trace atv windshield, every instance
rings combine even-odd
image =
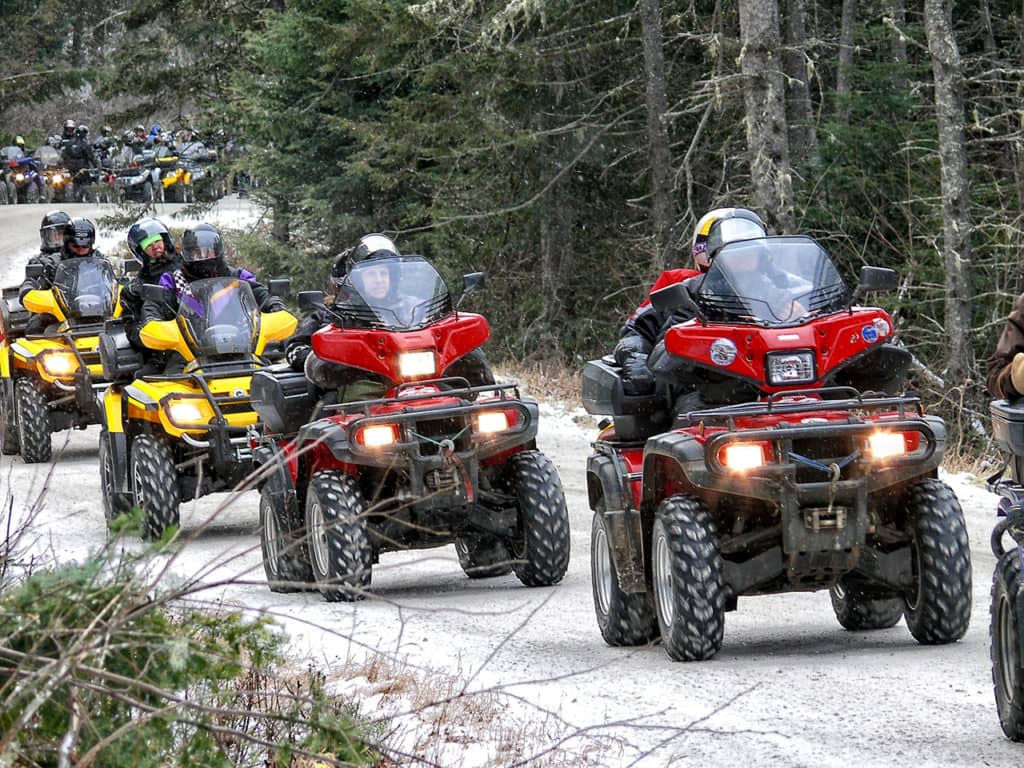
[[[695,301],[709,320],[733,322],[750,322],[762,325],[792,325],[813,317],[830,314],[845,309],[849,300],[849,291],[830,257],[815,240],[805,237],[767,237],[728,243],[717,251],[706,274],[698,284],[695,293]]]
[[[334,307],[337,325],[376,328],[399,331],[422,328],[452,313],[453,305],[446,284],[432,265],[420,256],[397,256],[369,259],[356,263],[340,283]]]
[[[247,358],[252,354],[259,331],[260,313],[249,283],[241,279],[230,277],[216,277],[192,282],[188,285],[189,293],[179,295],[178,321],[193,353],[200,360],[213,360],[227,358]]]
[[[68,259],[60,262],[56,269],[52,285],[55,298],[61,310],[71,326],[81,323],[96,322],[113,316],[117,282],[111,265],[104,259],[92,257]]]

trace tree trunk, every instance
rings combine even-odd
[[[925,30],[932,59],[941,171],[942,212],[944,224],[942,250],[946,279],[945,329],[947,382],[952,386],[961,386],[959,382],[966,382],[973,368],[971,337],[971,303],[972,299],[970,234],[971,228],[964,117],[963,75],[957,46],[952,27],[952,0],[925,0],[924,7]]]
[[[853,43],[857,12],[856,0],[842,0],[839,47],[836,77],[835,98],[836,96],[835,116],[838,121],[845,123],[849,121],[849,102],[851,91],[849,79],[852,66],[854,48]]]
[[[817,139],[813,108],[808,84],[812,76],[807,51],[807,40],[805,24],[805,0],[784,0],[784,16],[785,58],[788,86],[787,113],[789,125],[789,141],[792,163],[804,163],[814,158],[817,150]]]
[[[742,70],[744,77],[747,143],[750,156],[753,202],[771,230],[780,233],[793,232],[793,193],[789,159],[788,130],[785,109],[785,84],[780,53],[781,49],[777,0],[740,0],[739,13],[742,44]]]
[[[640,0],[645,75],[648,137],[651,167],[652,197],[651,207],[657,246],[654,267],[655,272],[660,273],[669,265],[677,265],[677,239],[672,162],[667,121],[668,113],[661,18],[658,0]]]

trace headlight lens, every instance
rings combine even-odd
[[[391,445],[398,441],[398,434],[396,425],[388,424],[373,424],[360,428],[355,435],[356,442],[368,448],[379,448]]]
[[[870,434],[867,441],[869,454],[873,460],[883,460],[895,457],[907,455],[907,442],[904,434],[900,432],[889,432],[881,431]]]
[[[214,414],[211,407],[206,400],[195,398],[179,398],[166,400],[164,406],[169,421],[176,426],[181,428],[194,427],[207,427]]]
[[[509,428],[510,424],[509,415],[503,411],[485,411],[477,414],[477,431],[481,434],[492,434],[505,431]]]
[[[801,351],[769,353],[767,357],[767,373],[768,383],[774,385],[782,385],[808,383],[815,381],[815,361],[814,352],[810,350],[801,350]]]
[[[731,443],[724,447],[720,454],[721,463],[728,469],[735,472],[743,472],[763,466],[765,462],[765,446],[760,443]]]
[[[65,377],[70,375],[78,370],[78,363],[74,355],[64,352],[46,352],[41,355],[39,359],[40,364],[45,373],[53,377]]]
[[[399,368],[402,378],[415,378],[436,375],[436,362],[433,350],[412,351],[399,354]]]

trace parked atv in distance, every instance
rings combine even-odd
[[[63,260],[56,269],[51,290],[31,290],[25,295],[23,305],[18,300],[16,287],[3,290],[3,339],[0,343],[0,406],[2,453],[20,453],[26,463],[49,462],[52,452],[51,433],[72,428],[82,429],[99,421],[97,394],[107,386],[98,351],[99,335],[108,319],[116,318],[120,315],[119,286],[111,265],[105,259],[89,257]],[[25,334],[32,313],[52,315],[55,322],[41,334]],[[30,265],[27,270],[30,276],[43,270],[42,265]]]
[[[382,552],[455,544],[461,567],[471,579],[514,573],[526,587],[558,584],[567,570],[570,540],[568,513],[559,477],[553,463],[537,449],[538,404],[520,395],[518,385],[467,380],[475,352],[489,337],[489,324],[481,315],[457,311],[444,282],[430,263],[418,256],[370,259],[354,266],[334,303],[325,308],[321,292],[300,293],[302,308],[326,311],[332,323],[311,336],[315,355],[374,381],[377,393],[346,403],[347,391],[315,392],[303,374],[278,365],[255,374],[251,397],[265,429],[255,457],[263,476],[260,511],[264,566],[272,591],[291,591],[313,583],[328,601],[363,599],[370,584],[372,569]],[[360,291],[360,270],[383,268],[390,270],[392,285],[400,285],[400,300],[376,300]],[[483,273],[464,276],[464,296],[482,285]]]
[[[46,178],[42,171],[41,163],[33,156],[25,156],[9,161],[14,189],[14,198],[15,202],[32,204],[49,201],[49,189],[46,184]]]
[[[252,375],[263,363],[262,356],[268,342],[288,337],[295,328],[297,318],[285,311],[261,313],[247,281],[229,277],[219,277],[191,282],[192,296],[181,299],[176,320],[149,322],[139,331],[145,347],[177,354],[181,370],[138,376],[141,360],[129,344],[123,328],[110,324],[102,337],[101,357],[105,371],[113,382],[102,395],[102,429],[99,441],[100,467],[104,509],[108,525],[137,504],[144,514],[143,538],[159,539],[169,527],[178,525],[180,502],[240,486],[252,470],[250,432],[258,420],[248,398]],[[274,296],[284,294],[288,280],[272,280],[269,287]],[[160,300],[164,288],[145,285],[144,292]]]
[[[998,520],[991,535],[991,546],[996,562],[991,591],[990,624],[990,652],[995,696],[1000,724],[1005,735],[1014,741],[1024,741],[1024,605],[1024,574],[1021,569],[1024,564],[1024,401],[993,400],[990,404],[994,440],[1000,448],[1009,454],[1010,477],[1002,478],[1006,468],[988,479],[989,489],[1001,496],[997,509]],[[1006,548],[1003,543],[1007,535],[1012,543]]]
[[[674,660],[708,660],[721,649],[725,612],[736,608],[739,596],[828,588],[839,624],[852,631],[890,627],[904,617],[912,635],[923,644],[953,643],[967,631],[971,607],[970,550],[962,512],[953,491],[936,477],[947,437],[942,419],[925,414],[919,398],[898,394],[910,355],[891,343],[892,319],[883,309],[857,306],[827,253],[815,240],[803,237],[774,237],[728,243],[715,253],[706,276],[656,292],[651,299],[663,312],[684,307],[694,318],[673,326],[648,359],[662,390],[649,397],[625,395],[619,369],[610,359],[589,362],[583,372],[583,404],[589,412],[613,417],[597,438],[588,463],[588,494],[592,510],[592,581],[598,626],[609,645],[638,645],[659,637]],[[858,291],[892,289],[897,278],[892,270],[864,267]],[[698,403],[691,412],[676,413],[670,402]]]

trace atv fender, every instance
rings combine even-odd
[[[642,593],[646,591],[644,552],[640,511],[632,504],[632,493],[626,473],[627,469],[621,458],[613,452],[605,455],[593,455],[588,458],[587,476],[588,494],[591,508],[596,508],[598,499],[603,498],[605,502],[604,515],[611,553],[618,579],[619,587],[625,593]]]
[[[117,493],[128,493],[129,460],[128,439],[123,427],[123,396],[121,391],[114,387],[110,387],[102,394],[102,407],[100,415],[101,422],[104,426],[109,444],[110,454],[113,464],[113,478],[117,487],[113,490]]]
[[[259,488],[268,490],[275,503],[273,508],[277,512],[283,512],[284,517],[277,520],[282,529],[291,532],[302,528],[304,524],[299,508],[295,486],[280,448],[276,441],[269,440],[254,450],[254,463],[262,478],[259,483]]]

